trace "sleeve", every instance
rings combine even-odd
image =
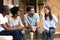
[[[5,23],[4,20],[3,21],[0,17],[0,25]]]
[[[27,22],[27,18],[24,14],[24,22]]]
[[[12,19],[8,19],[9,24],[10,22],[10,24],[12,28],[13,24],[11,20]]]
[[[40,18],[38,13],[36,16],[37,16],[37,22],[40,22]]]
[[[48,30],[50,29],[46,26],[45,22],[44,17],[42,17],[42,21],[44,29]]]
[[[58,21],[57,17],[53,14],[52,15],[55,22],[56,23],[58,23]]]
[[[24,27],[23,23],[22,22],[20,17],[20,26]]]
[[[5,18],[5,22],[8,22],[8,18],[6,16]]]
[[[0,25],[5,23],[4,19],[0,14]]]

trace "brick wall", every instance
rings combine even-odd
[[[60,0],[49,0],[46,4],[46,5],[50,5],[52,11],[56,16],[58,20],[58,13],[60,13]],[[60,25],[56,24],[56,31],[60,32]],[[40,5],[40,12],[43,8],[42,7],[44,6]],[[42,15],[40,14],[41,21],[42,21]],[[42,22],[40,22],[40,26],[42,23]]]

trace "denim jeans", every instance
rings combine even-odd
[[[14,30],[8,31],[4,30],[0,32],[0,35],[8,35],[6,36],[11,35],[13,36],[13,40],[22,40],[22,36],[21,32],[17,31],[18,30]]]
[[[50,27],[49,32],[48,34],[44,28],[43,35],[43,40],[47,40],[47,33],[49,37],[49,40],[53,40],[54,32],[55,34],[55,29],[54,28],[51,28]]]

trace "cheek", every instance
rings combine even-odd
[[[18,10],[17,15],[20,16],[20,11],[19,12]]]
[[[6,11],[7,14],[9,14],[9,11]]]
[[[49,13],[49,10],[48,11]]]
[[[34,11],[31,11],[31,13],[34,13]]]
[[[47,13],[49,13],[49,10],[47,10]]]
[[[44,10],[45,13],[48,13],[46,12],[48,11]]]
[[[20,13],[18,13],[18,16],[20,16]]]

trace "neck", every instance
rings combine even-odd
[[[7,16],[6,15],[6,13],[2,13],[3,17]]]
[[[18,17],[16,16],[11,16],[15,19]]]

